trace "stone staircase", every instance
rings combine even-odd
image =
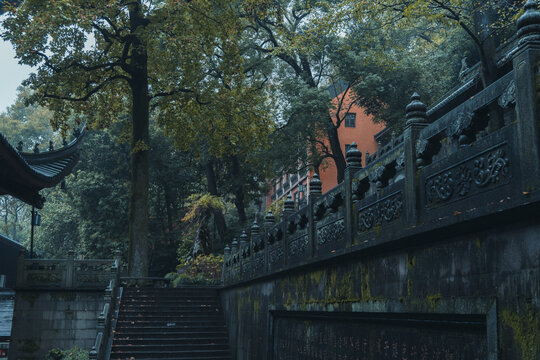
[[[110,360],[135,360],[164,359],[201,360],[205,359],[222,360],[231,360],[226,330],[217,289],[208,287],[151,288],[125,288],[123,294],[119,310],[111,351]]]

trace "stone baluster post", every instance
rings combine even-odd
[[[68,257],[66,265],[66,271],[64,275],[65,276],[64,281],[64,287],[69,288],[73,287],[73,283],[75,274],[74,275],[75,269],[74,260],[75,254],[74,250],[69,250],[68,253]]]
[[[425,104],[420,101],[420,97],[418,93],[414,93],[409,104],[406,108],[406,116],[407,120],[404,132],[405,174],[405,193],[403,194],[404,204],[404,211],[406,224],[410,226],[415,226],[418,220],[419,204],[419,186],[417,174],[417,156],[416,149],[420,131],[428,125],[427,114],[426,115],[427,108]]]
[[[222,270],[222,282],[223,284],[227,284],[229,280],[229,275],[231,263],[230,265],[231,251],[231,250],[228,243],[227,243],[224,248],[224,258]]]
[[[519,44],[517,50],[513,56],[514,79],[515,83],[516,109],[518,124],[518,143],[520,155],[520,163],[522,187],[521,191],[525,194],[540,188],[540,168],[539,164],[540,152],[538,122],[537,96],[539,89],[537,83],[538,74],[536,69],[540,60],[540,14],[535,0],[529,0],[525,5],[525,12],[517,21]]]
[[[282,223],[286,225],[283,229],[283,241],[282,245],[284,250],[285,258],[285,264],[288,264],[288,247],[289,235],[287,229],[290,219],[294,216],[295,210],[295,203],[292,198],[291,194],[288,194],[286,199],[284,203],[284,207],[282,219]]]
[[[252,277],[263,275],[259,272],[262,271],[258,268],[257,261],[257,256],[258,258],[261,251],[262,253],[261,244],[260,228],[257,223],[257,219],[255,218],[254,222],[250,230],[250,244],[251,250],[252,272]],[[264,243],[264,240],[261,241]],[[257,252],[254,251],[257,250]]]
[[[240,237],[240,257],[239,257],[241,265],[240,270],[242,279],[246,279],[249,278],[249,272],[251,250],[249,244],[249,237],[244,229]]]
[[[239,267],[238,263],[239,259],[239,252],[237,238],[233,238],[233,240],[231,244],[231,274],[230,278],[232,282],[237,281],[239,276]]]
[[[345,239],[347,244],[352,245],[354,238],[355,231],[354,230],[354,213],[352,195],[352,188],[354,176],[358,171],[362,169],[362,153],[357,149],[357,145],[354,141],[350,146],[346,154],[347,166],[345,170]]]
[[[311,257],[314,257],[316,253],[316,230],[315,207],[315,203],[322,195],[322,183],[317,173],[315,173],[312,178],[309,184],[309,205],[309,229],[311,248]]]
[[[270,233],[271,229],[275,226],[276,219],[271,210],[270,209],[265,217],[264,229],[265,255],[265,264],[264,271],[267,272],[269,268],[268,262],[269,254],[268,256],[269,250],[269,241]]]

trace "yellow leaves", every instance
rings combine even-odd
[[[221,210],[225,209],[225,205],[221,197],[215,196],[208,193],[197,193],[189,196],[186,201],[188,210],[184,217],[180,221],[188,223],[200,220],[201,216],[207,214],[211,211],[216,210]]]
[[[131,154],[135,154],[135,153],[143,151],[147,151],[149,150],[149,146],[142,140],[138,140],[133,147],[131,151]]]

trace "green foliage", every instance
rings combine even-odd
[[[180,263],[177,267],[177,273],[171,273],[167,274],[166,278],[171,279],[174,286],[185,284],[219,284],[221,281],[221,274],[223,263],[223,255],[216,255],[210,254],[208,255],[202,255],[188,259]]]
[[[89,360],[89,355],[88,350],[81,349],[76,346],[72,348],[65,350],[55,348],[50,350],[45,360]]]
[[[225,207],[222,199],[216,196],[206,193],[197,193],[191,195],[187,198],[186,205],[188,210],[182,220],[184,222],[191,223],[201,221],[201,219],[209,215],[212,211],[217,210],[224,210]]]
[[[222,281],[219,279],[210,279],[206,278],[202,273],[196,276],[192,276],[185,274],[172,273],[168,273],[165,277],[166,279],[170,279],[171,283],[173,287],[178,287],[184,285],[219,285]]]

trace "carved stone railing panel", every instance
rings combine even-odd
[[[287,223],[287,262],[289,266],[303,262],[312,257],[313,250],[310,232],[309,219],[309,206],[304,206],[294,215],[289,217]]]
[[[516,126],[508,126],[499,131],[490,135],[462,149],[453,155],[421,170],[419,175],[421,207],[423,211],[422,217],[426,220],[435,217],[450,216],[461,213],[465,209],[474,209],[484,204],[482,200],[478,202],[470,200],[487,192],[492,202],[503,200],[519,190],[508,188],[513,179],[519,178],[518,156],[515,154]]]
[[[369,243],[370,239],[377,236],[382,232],[384,228],[391,225],[400,227],[403,226],[404,198],[404,192],[403,181],[399,181],[379,192],[360,202],[356,202],[354,207],[355,235],[354,245]]]
[[[110,272],[115,263],[110,260],[74,260],[73,287],[106,287],[110,280]]]
[[[514,75],[513,71],[505,75],[485,89],[481,91],[446,114],[421,131],[419,140],[416,145],[416,153],[420,167],[425,166],[449,156],[458,151],[461,146],[470,144],[488,135],[489,122],[496,122],[495,116],[501,117],[498,127],[511,123],[515,118],[515,90]],[[496,130],[493,125],[491,131]]]
[[[68,264],[68,260],[50,260],[32,259],[30,260],[24,260],[23,270],[23,274],[19,274],[20,278],[24,282],[16,284],[19,287],[25,286],[34,287],[45,287],[58,288],[65,287],[67,279],[66,274]]]
[[[342,183],[328,192],[316,201],[313,208],[315,221],[314,232],[314,240],[317,255],[322,255],[334,252],[339,249],[345,248],[345,196],[345,188]]]
[[[114,266],[116,260],[84,260],[64,259],[58,260],[36,259],[25,259],[20,257],[20,268],[18,276],[17,286],[21,288],[31,287],[48,288],[106,288],[111,278],[111,270]]]

